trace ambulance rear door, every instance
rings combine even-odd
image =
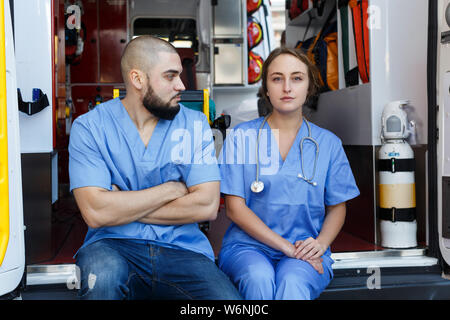
[[[438,138],[437,149],[438,166],[437,171],[438,181],[437,179],[438,201],[438,219],[439,245],[443,258],[448,265],[450,265],[450,0],[439,1],[438,14],[438,37],[440,42],[438,46],[438,70],[437,68],[439,91],[438,98],[439,110],[437,118],[437,124],[439,132]]]
[[[13,35],[10,4],[9,0],[0,0],[0,120],[0,297],[10,293],[17,288],[23,278],[25,265],[23,211],[20,148],[19,126],[15,61]]]

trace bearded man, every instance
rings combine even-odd
[[[186,108],[180,104],[180,94],[185,88],[180,78],[182,67],[179,55],[174,47],[166,41],[150,36],[141,36],[130,41],[124,50],[121,60],[121,70],[126,88],[126,96],[122,99],[117,98],[99,105],[93,110],[77,118],[72,127],[69,146],[69,164],[70,186],[82,215],[89,228],[84,243],[75,256],[81,279],[79,299],[240,299],[239,294],[228,278],[215,265],[213,251],[208,240],[198,227],[198,222],[214,220],[217,215],[220,197],[220,174],[215,157],[214,144],[210,127],[204,114]],[[183,137],[183,161],[179,161],[176,151]]]

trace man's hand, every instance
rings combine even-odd
[[[179,198],[184,196],[188,194],[189,192],[189,191],[184,182],[168,181],[170,182],[166,182],[166,183],[171,185],[174,189],[176,191],[174,191],[176,198]]]
[[[178,198],[184,196],[189,193],[189,192],[185,184],[182,182],[169,181],[169,182],[164,183],[171,187],[176,198]],[[112,185],[112,190],[110,191],[122,191],[117,185],[113,184]]]
[[[176,195],[177,199],[160,208],[140,219],[140,222],[148,224],[171,225],[175,225],[195,223],[214,220],[216,219],[220,201],[220,186],[219,181],[212,181],[199,184],[186,188],[185,184],[180,182],[168,182],[165,184],[170,184],[172,190],[172,195]]]

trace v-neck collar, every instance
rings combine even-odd
[[[273,147],[271,143],[271,153],[275,147],[277,151],[279,159],[280,169],[281,170],[285,167],[285,163],[289,162],[292,157],[295,157],[295,155],[291,155],[294,153],[293,149],[295,149],[297,145],[299,145],[300,144],[301,136],[304,135],[304,131],[305,131],[304,127],[306,127],[305,120],[303,119],[302,123],[296,135],[296,137],[289,150],[287,154],[285,159],[282,158],[278,142],[275,138],[275,136],[267,120],[264,126],[264,127],[268,126],[272,141],[276,142],[273,144]]]
[[[166,134],[166,132],[170,124],[169,120],[159,119],[155,127],[146,147],[139,133],[138,129],[128,113],[121,100],[118,98],[119,100],[117,116],[124,135],[127,139],[134,152],[140,161],[155,161]]]

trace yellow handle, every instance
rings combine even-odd
[[[120,90],[118,89],[113,89],[113,99],[118,98],[120,95]]]
[[[9,189],[8,166],[8,147],[7,124],[7,107],[6,84],[6,69],[5,46],[5,27],[4,4],[4,0],[0,0],[0,265],[2,264],[5,257],[9,239]]]
[[[209,90],[207,89],[203,89],[203,97],[204,99],[203,112],[206,116],[210,125],[212,124],[212,122],[210,118],[209,111]]]

